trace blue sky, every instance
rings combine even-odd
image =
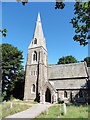
[[[73,9],[74,3],[68,2],[63,10],[56,10],[54,9],[55,5],[55,2],[49,2],[45,3],[43,2],[35,3],[37,2],[31,3],[30,2],[24,6],[23,7],[21,3],[13,2],[14,3],[9,2],[5,3],[6,2],[2,3],[2,14],[3,28],[7,28],[8,30],[7,37],[2,39],[2,42],[12,44],[12,45],[17,47],[19,50],[23,51],[24,63],[23,62],[24,67],[26,64],[28,49],[28,47],[32,39],[34,32],[38,12],[40,12],[42,25],[44,34],[46,40],[46,44],[48,53],[48,63],[51,64],[56,64],[59,58],[63,56],[71,55],[73,56],[79,61],[83,60],[87,55],[88,57],[88,46],[84,47],[79,45],[79,43],[73,41],[73,37],[75,34],[75,32],[72,26],[73,25],[69,23],[71,18],[74,16]]]

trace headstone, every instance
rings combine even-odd
[[[60,118],[60,116],[57,116],[57,118]]]
[[[66,110],[66,105],[67,104],[63,103],[63,111],[65,116],[66,114],[67,111]]]
[[[6,99],[4,102],[4,108],[6,105]]]
[[[48,116],[48,107],[46,105],[46,113]]]
[[[12,108],[12,103],[11,101],[10,108]]]
[[[8,110],[8,105],[7,107],[7,112]]]
[[[61,112],[61,103],[59,109]]]

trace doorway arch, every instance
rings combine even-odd
[[[51,104],[51,93],[49,89],[50,88],[47,88],[45,94],[45,102],[50,102]]]

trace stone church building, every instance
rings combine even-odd
[[[38,13],[38,15],[35,30],[32,41],[28,48],[28,52],[27,59],[26,68],[25,83],[24,96],[24,100],[37,100],[37,101],[42,103],[49,102],[51,103],[56,102],[60,99],[68,102],[79,101],[86,101],[87,96],[88,82],[88,73],[87,66],[85,62],[75,63],[67,64],[55,65],[51,65],[51,67],[48,63],[48,56],[47,52],[46,43],[42,28],[40,16],[40,13]]]

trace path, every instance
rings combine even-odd
[[[48,103],[44,104],[33,104],[31,108],[21,112],[17,113],[13,115],[11,115],[5,118],[35,118],[36,117],[43,112],[48,108],[53,105],[51,104]]]

